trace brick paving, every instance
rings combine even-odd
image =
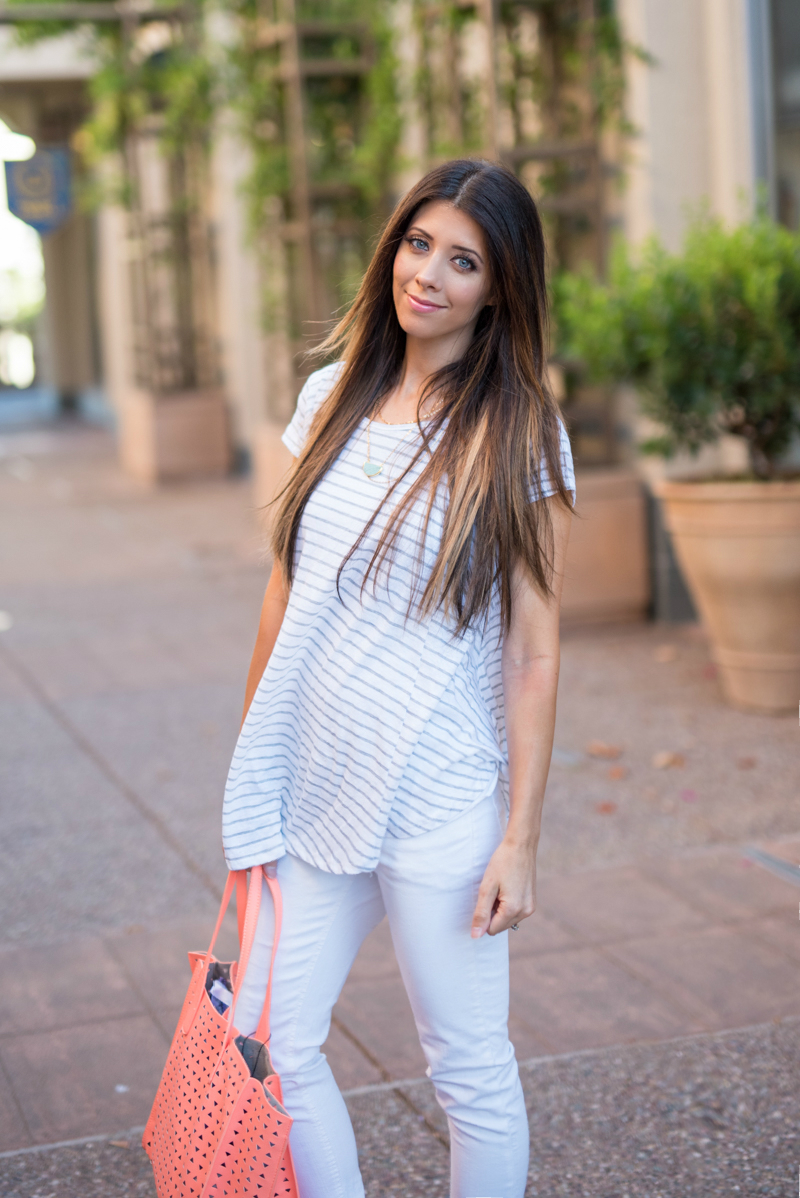
[[[69,425],[0,431],[0,607],[12,620],[0,637],[0,907],[4,915],[0,941],[0,1153],[104,1134],[115,1137],[145,1121],[188,977],[185,950],[204,946],[224,874],[219,845],[219,798],[238,723],[244,679],[266,575],[262,540],[246,480],[145,491],[119,475],[106,432]],[[603,1100],[641,1120],[638,1105],[658,1089],[661,1065],[677,1111],[704,1060],[721,1087],[729,1071],[770,1081],[759,1062],[769,1028],[788,1028],[772,1058],[777,1089],[798,1045],[792,1020],[800,1014],[799,890],[746,857],[750,845],[800,864],[797,722],[735,713],[722,705],[703,638],[693,627],[630,626],[569,632],[565,638],[557,745],[545,812],[538,913],[513,936],[511,1033],[520,1059],[540,1062],[522,1071],[533,1106],[548,1077],[543,1119],[563,1122],[558,1149],[538,1154],[530,1194],[674,1194],[691,1192],[687,1132],[664,1124],[657,1149],[637,1148],[623,1170],[592,1189],[585,1171],[627,1161],[625,1136],[603,1130],[591,1153],[570,1105],[580,1078],[572,1053],[590,1050]],[[327,1051],[340,1084],[348,1091],[422,1077],[425,1068],[384,922],[365,944],[337,1007]],[[427,1087],[373,1090],[351,1098],[370,1194],[445,1194],[446,1159],[441,1118]],[[150,1194],[134,1149],[103,1142],[0,1159],[3,1195]],[[742,1193],[783,1192],[746,1187],[742,1159],[766,1169],[761,1123],[738,1116],[729,1121],[726,1145]],[[620,1061],[634,1061],[647,1082],[637,1097],[623,1086]],[[566,1156],[575,1161],[581,1185],[565,1186]],[[655,768],[655,757],[673,753],[670,768]],[[716,1193],[712,1163],[702,1193]],[[688,1035],[697,1053],[673,1048]],[[720,1146],[712,1121],[709,1160]],[[59,1169],[65,1184],[47,1189]],[[414,1151],[402,1153],[407,1131]]]

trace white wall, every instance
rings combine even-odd
[[[16,46],[13,28],[0,25],[0,82],[18,82],[86,79],[94,73],[96,66],[92,58],[90,36],[80,31],[67,34],[25,47]]]
[[[97,220],[98,318],[100,333],[103,383],[111,405],[119,416],[134,385],[133,335],[130,291],[128,273],[128,253],[129,243],[126,213],[120,208],[105,206],[99,211]]]
[[[249,234],[245,199],[241,192],[251,164],[249,155],[241,140],[222,127],[215,146],[212,171],[212,202],[214,221],[218,295],[217,299],[221,340],[224,391],[231,409],[235,439],[240,444],[251,445],[256,430],[267,414],[268,401],[262,314],[259,254]]]
[[[630,64],[629,114],[639,133],[632,141],[628,183],[624,203],[626,233],[635,244],[655,231],[671,250],[679,247],[690,211],[705,201],[728,222],[735,223],[748,213],[754,197],[754,164],[746,0],[620,0],[620,10],[627,37],[655,58],[652,66],[635,61]]]

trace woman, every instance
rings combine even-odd
[[[522,1091],[508,1032],[508,931],[535,911],[535,853],[555,720],[560,583],[574,487],[568,441],[545,380],[545,284],[543,235],[534,202],[516,177],[490,162],[454,161],[434,170],[401,201],[380,240],[355,302],[321,351],[344,350],[343,360],[310,376],[283,440],[298,460],[280,499],[273,530],[274,559],[246,690],[245,717],[226,789],[223,842],[231,869],[275,861],[286,910],[272,993],[272,1055],[294,1123],[290,1141],[302,1198],[357,1198],[364,1193],[348,1112],[320,1048],[328,1034],[331,1011],[365,935],[386,915],[430,1074],[451,1130],[451,1198],[522,1198],[528,1171],[528,1132]],[[243,1033],[254,1031],[263,1001],[272,935],[272,906],[266,901],[235,1021]]]

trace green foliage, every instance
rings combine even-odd
[[[498,5],[498,84],[500,98],[511,121],[515,148],[540,141],[553,146],[552,157],[522,166],[522,176],[545,201],[542,207],[551,260],[562,267],[573,267],[589,255],[599,271],[605,268],[605,239],[601,214],[609,182],[599,159],[609,150],[613,160],[622,154],[618,138],[634,131],[625,114],[626,66],[632,56],[649,62],[649,55],[625,38],[614,0],[499,0]],[[585,148],[576,154],[554,152],[558,144]],[[612,172],[620,184],[622,176],[613,163]]]
[[[148,118],[156,118],[164,151],[171,154],[191,143],[207,144],[214,109],[217,70],[207,51],[201,26],[207,10],[206,0],[185,0],[191,19],[171,20],[158,16],[138,24],[129,43],[121,23],[84,21],[28,21],[15,24],[16,40],[22,44],[31,44],[76,28],[88,29],[98,69],[89,82],[91,108],[88,117],[74,137],[74,146],[89,169],[124,150],[129,133]],[[105,198],[129,200],[129,181],[123,176],[112,180],[106,173],[102,188],[95,177],[85,190],[88,196],[98,202]],[[39,0],[45,9],[48,0]]]
[[[307,149],[311,184],[336,185],[354,189],[356,216],[363,219],[386,195],[400,129],[395,80],[395,63],[386,0],[326,0],[325,4],[306,1],[297,5],[297,20],[342,21],[344,30],[300,38],[301,58],[356,59],[365,48],[370,52],[371,65],[365,76],[311,77],[304,86],[305,117],[309,140]],[[261,46],[257,35],[260,7],[255,0],[231,0],[225,8],[237,21],[238,34],[230,49],[225,77],[224,101],[238,112],[241,128],[252,150],[254,166],[248,186],[254,228],[260,228],[267,198],[288,195],[290,180],[284,88],[281,77],[279,46]],[[355,22],[363,28],[364,38],[345,27]]]
[[[396,164],[396,153],[401,131],[401,121],[397,90],[397,62],[394,51],[393,38],[385,4],[373,6],[371,29],[374,48],[374,63],[365,81],[365,100],[369,115],[353,156],[354,178],[367,201],[373,204],[384,198],[390,185],[392,171]]]
[[[82,25],[89,28],[99,69],[90,84],[92,111],[74,141],[77,149],[90,167],[124,149],[129,133],[149,117],[159,117],[159,135],[166,153],[175,153],[190,142],[208,144],[215,112],[225,105],[238,113],[242,130],[253,151],[254,168],[248,185],[254,225],[261,226],[266,197],[287,195],[289,183],[283,87],[280,77],[278,47],[260,47],[256,35],[263,6],[256,0],[228,0],[222,12],[234,22],[234,34],[227,46],[216,45],[208,34],[211,0],[188,0],[194,16],[188,22],[170,21],[165,43],[154,50],[147,31],[166,27],[162,17],[140,23],[131,44],[126,44],[122,27],[114,23],[36,21],[16,25],[18,41],[29,44]],[[371,66],[366,76],[310,79],[306,87],[306,116],[310,136],[309,157],[313,183],[340,183],[354,187],[362,199],[360,217],[385,194],[401,126],[395,87],[395,63],[386,0],[306,0],[297,5],[298,20],[358,22],[365,28],[371,47]],[[335,34],[302,39],[302,56],[348,59],[358,57],[361,43],[354,35]]]
[[[238,25],[227,52],[224,91],[227,102],[238,116],[238,125],[253,153],[253,166],[247,185],[251,211],[251,223],[255,230],[263,225],[265,201],[269,196],[286,194],[289,184],[289,166],[284,130],[284,112],[282,91],[279,76],[279,52],[277,47],[259,48],[256,44],[256,34],[261,7],[258,0],[233,0],[228,9]]]
[[[508,36],[512,54],[519,59],[519,76],[529,75],[533,78],[537,102],[543,110],[549,111],[559,136],[576,136],[581,127],[585,116],[570,87],[588,85],[594,120],[600,128],[615,127],[628,129],[624,114],[626,56],[630,54],[647,59],[647,54],[624,38],[614,0],[598,0],[594,7],[595,15],[589,23],[586,18],[586,5],[580,0],[499,0],[499,19]],[[520,15],[526,12],[536,16],[540,33],[540,50],[525,55],[520,49],[513,34]],[[514,107],[513,84],[507,98]]]
[[[480,152],[487,144],[486,122],[488,117],[485,93],[480,80],[461,69],[464,45],[475,23],[481,19],[478,5],[461,4],[456,0],[412,0],[411,15],[419,49],[419,54],[412,80],[413,88],[424,125],[425,155],[430,163]]]
[[[800,423],[800,236],[761,215],[731,231],[705,213],[691,224],[681,255],[670,255],[654,240],[636,263],[621,243],[615,251],[607,284],[597,283],[588,272],[558,276],[553,288],[559,354],[599,382],[631,381],[639,390],[643,409],[663,426],[665,434],[647,447],[667,455],[682,447],[694,451],[726,432],[746,438],[753,470],[758,477],[770,477]]]
[[[90,30],[99,69],[90,86],[93,109],[75,144],[91,165],[124,148],[128,133],[148,116],[160,114],[163,145],[169,153],[191,141],[207,141],[215,110],[223,105],[235,108],[254,155],[254,167],[249,186],[255,223],[259,225],[267,196],[286,196],[289,184],[283,87],[280,76],[278,47],[261,45],[257,35],[267,7],[259,0],[188,0],[191,20],[170,20],[167,43],[152,51],[148,30],[165,29],[165,17],[142,20],[128,45],[121,26],[112,22],[27,22],[16,25],[18,40],[28,43],[80,26]],[[388,193],[401,127],[390,0],[297,0],[296,16],[299,21],[343,22],[342,33],[301,38],[301,56],[349,59],[360,55],[360,38],[346,27],[358,22],[367,32],[372,64],[366,76],[308,80],[306,87],[306,116],[310,137],[310,165],[313,182],[349,184],[363,200],[361,216],[374,209]],[[580,0],[500,0],[500,26],[507,33],[516,78],[533,77],[536,100],[544,108],[557,109],[558,135],[571,136],[583,118],[568,86],[588,82],[599,126],[621,122],[626,49],[612,0],[600,0],[589,35],[595,50],[588,76],[585,58],[587,29]],[[485,105],[476,81],[461,77],[453,59],[463,32],[478,18],[478,8],[453,0],[414,0],[413,13],[423,48],[416,80],[417,94],[430,119],[429,153],[435,158],[478,151],[484,144]],[[525,10],[535,14],[549,48],[546,57],[521,51],[514,34],[515,23]],[[234,24],[227,46],[216,45],[207,28],[216,11]],[[444,53],[445,70],[430,68],[431,38]],[[453,107],[458,112],[455,122],[442,116]]]
[[[80,25],[90,31],[99,68],[90,85],[91,113],[73,142],[90,168],[114,158],[124,166],[119,178],[111,181],[117,199],[133,199],[123,157],[132,130],[156,126],[165,152],[178,155],[186,145],[209,146],[219,110],[233,111],[252,154],[253,167],[247,185],[252,227],[256,235],[276,218],[275,196],[293,217],[286,90],[280,44],[263,37],[267,15],[280,24],[280,0],[184,0],[181,19],[158,14],[141,18],[129,34],[117,23],[37,21],[16,26],[19,39],[30,42]],[[321,21],[330,27],[300,36],[300,58],[354,59],[368,53],[367,73],[312,76],[304,81],[306,151],[318,226],[334,229],[344,248],[326,268],[343,303],[351,293],[363,267],[370,234],[388,207],[401,127],[393,23],[394,0],[295,0],[297,22]],[[596,0],[594,18],[587,23],[583,0],[500,0],[498,32],[511,54],[513,80],[502,84],[515,127],[532,97],[542,112],[543,137],[572,138],[612,126],[623,127],[624,59],[628,51],[611,0]],[[464,68],[480,7],[457,0],[413,0],[411,10],[422,50],[414,84],[427,127],[428,160],[482,151],[487,144],[485,80]],[[575,167],[557,159],[541,173],[536,187],[556,193],[574,183]],[[522,21],[534,16],[539,32],[535,50],[519,36]],[[88,174],[104,181],[96,199],[108,197],[109,170]],[[573,227],[575,217],[554,217]]]

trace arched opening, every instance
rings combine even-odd
[[[0,419],[54,418],[60,415],[79,413],[94,420],[109,418],[102,390],[95,294],[95,218],[81,209],[74,180],[75,168],[69,141],[87,109],[84,79],[59,79],[31,73],[27,78],[14,78],[13,58],[7,58],[0,94],[0,157],[4,162],[0,188]],[[25,172],[35,177],[34,166],[43,150],[58,155],[72,181],[67,187],[60,183],[64,204],[57,221],[37,225],[36,217],[29,219],[19,195]]]
[[[39,355],[35,349],[45,297],[44,263],[40,238],[36,231],[9,211],[5,171],[0,174],[0,402],[7,413],[10,405],[19,410],[21,400],[30,399],[42,369],[37,369]],[[29,137],[15,133],[4,121],[0,120],[0,158],[5,162],[27,161],[35,153],[35,142]]]

